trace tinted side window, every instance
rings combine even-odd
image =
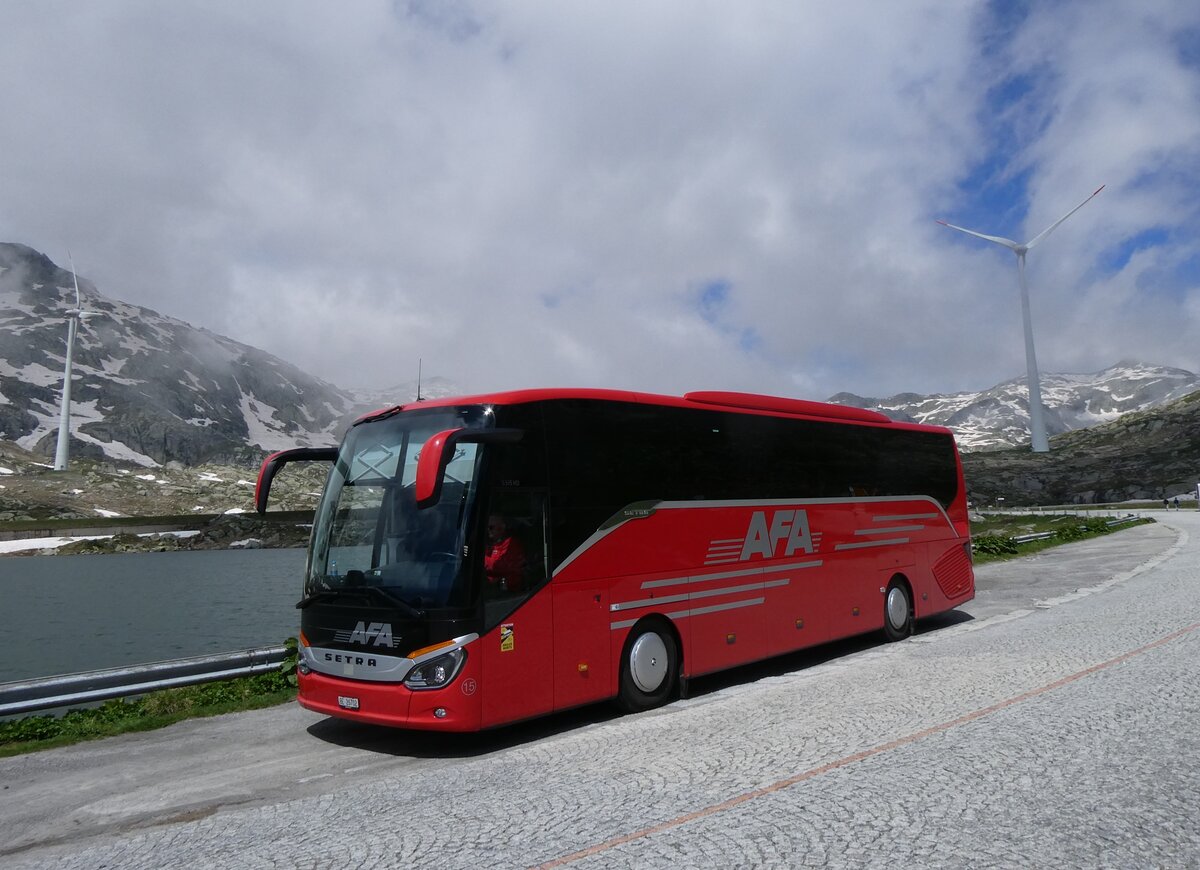
[[[659,409],[642,405],[581,400],[568,400],[545,405],[547,452],[552,488],[551,563],[556,566],[621,507],[634,501],[669,498],[672,456],[669,426]]]
[[[874,430],[880,445],[879,481],[886,494],[893,495],[918,493],[931,496],[947,508],[957,495],[958,479],[954,445],[951,436],[933,433],[887,430]]]
[[[936,434],[708,410],[582,400],[550,402],[545,407],[546,448],[552,492],[552,565],[557,565],[621,508],[637,501],[731,500],[825,498],[926,494],[948,506],[956,494],[957,478],[952,439]]]

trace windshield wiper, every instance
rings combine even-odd
[[[334,590],[320,590],[301,599],[295,606],[296,609],[303,609],[318,601],[336,598],[340,593]]]
[[[398,597],[377,586],[361,586],[354,589],[368,590],[403,612],[412,618],[424,618],[425,614],[423,610],[414,607]]]
[[[333,600],[343,595],[364,592],[369,592],[402,612],[410,618],[424,618],[426,614],[423,610],[416,608],[380,587],[363,585],[336,589],[321,590],[303,598],[295,605],[296,609],[304,609],[319,601]]]

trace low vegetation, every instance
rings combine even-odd
[[[295,697],[296,670],[295,639],[289,639],[287,645],[294,653],[275,671],[258,675],[158,691],[133,699],[113,699],[94,707],[73,709],[60,716],[42,714],[0,722],[0,758],[100,738],[161,728],[185,719],[263,708],[290,701]]]
[[[1061,544],[1109,534],[1117,530],[1155,521],[1149,518],[1136,517],[1116,525],[1108,525],[1115,517],[1041,514],[998,514],[972,520],[972,542],[975,564],[980,564],[1028,555]],[[1026,539],[1035,535],[1045,535],[1031,540]]]

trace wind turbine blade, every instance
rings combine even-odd
[[[1103,190],[1106,185],[1102,185],[1082,202],[1027,243],[1026,248],[1028,251],[1050,234],[1053,230],[1086,204]]]
[[[1018,243],[1009,239],[1002,237],[988,235],[954,225],[942,220],[937,220],[937,223],[950,228],[1006,247],[1013,251],[1019,247]]]
[[[80,296],[76,273],[71,253],[68,248],[68,254],[71,267],[76,298],[76,310],[80,310],[81,308]]]

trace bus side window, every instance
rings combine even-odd
[[[506,492],[500,490],[495,494],[489,514],[489,525],[496,523],[516,542],[515,546],[523,555],[523,564],[519,585],[522,592],[538,588],[546,578],[546,572],[545,493],[532,491]]]

